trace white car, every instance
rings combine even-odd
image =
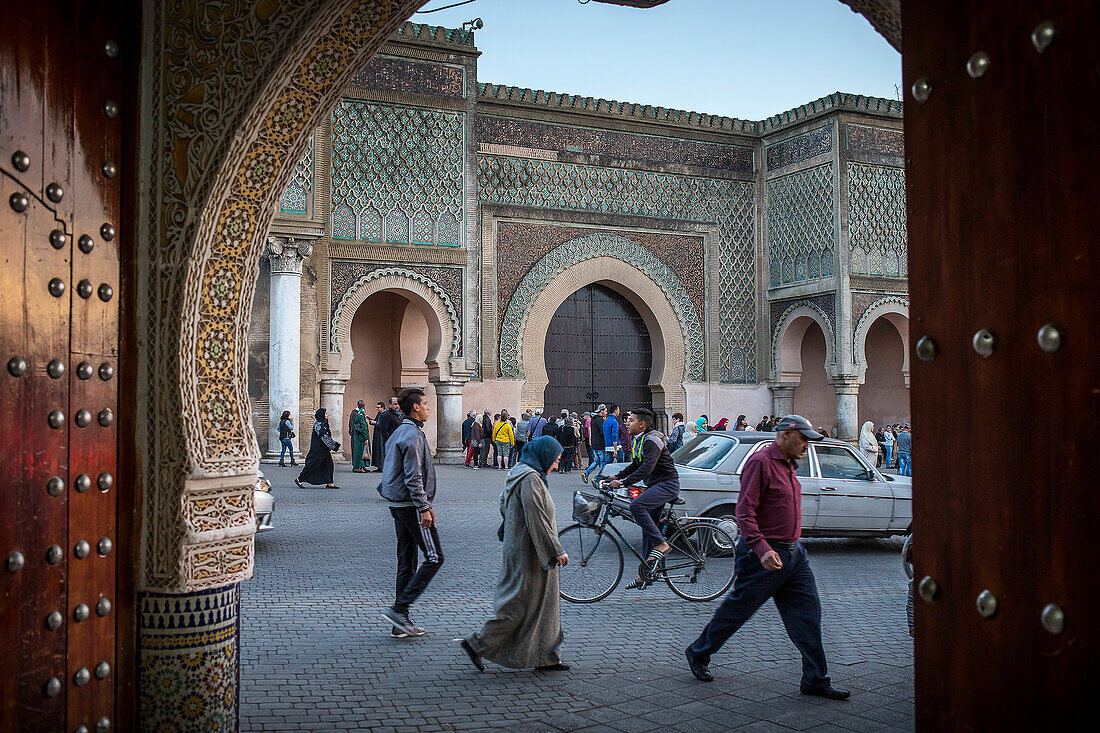
[[[265,478],[263,472],[258,470],[258,475],[254,490],[254,499],[256,519],[256,529],[257,533],[268,531],[275,528],[272,523],[274,503],[271,482]]]
[[[912,478],[880,473],[850,444],[832,438],[810,443],[805,456],[798,463],[797,473],[802,487],[802,536],[807,537],[885,537],[906,534],[912,520]],[[692,516],[706,516],[725,520],[724,525],[734,537],[740,536],[733,523],[742,468],[747,458],[773,441],[776,434],[757,432],[708,432],[694,438],[672,454],[680,479],[680,495],[686,502],[676,508]],[[602,473],[609,478],[627,465],[621,463],[608,465]]]

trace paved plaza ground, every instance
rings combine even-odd
[[[834,702],[799,695],[799,655],[785,635],[773,604],[766,605],[711,662],[716,681],[701,684],[689,674],[683,654],[720,602],[694,603],[680,599],[662,584],[642,592],[619,589],[598,604],[562,604],[563,657],[574,669],[565,673],[516,672],[491,665],[479,674],[452,640],[478,629],[490,613],[500,559],[498,498],[505,472],[440,466],[437,510],[446,563],[411,614],[429,632],[424,638],[393,640],[378,611],[393,601],[395,537],[387,505],[377,494],[378,474],[352,474],[349,467],[337,467],[339,490],[299,489],[292,482],[299,469],[263,466],[275,486],[275,530],[256,537],[255,577],[242,585],[241,727],[243,731],[344,730],[399,731],[477,730],[546,731],[602,731],[857,730],[911,730],[913,726],[913,663],[904,610],[906,582],[899,559],[900,540],[806,540],[822,597],[825,643],[834,684],[853,691],[850,701]],[[550,477],[560,528],[569,525],[571,492],[582,485],[578,473]],[[619,524],[632,540],[637,528]]]

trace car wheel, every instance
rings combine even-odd
[[[707,517],[716,520],[721,528],[733,541],[733,545],[727,547],[724,539],[715,538],[715,549],[723,554],[732,554],[734,547],[740,538],[741,533],[735,517],[735,507],[731,505],[726,505],[713,508],[703,514]]]

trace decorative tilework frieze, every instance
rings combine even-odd
[[[296,165],[290,182],[284,190],[280,200],[280,213],[300,214],[304,215],[308,214],[310,201],[313,187],[315,138],[311,138],[308,148]]]
[[[480,83],[479,88],[479,98],[486,103],[503,103],[513,106],[539,107],[546,109],[590,113],[639,121],[650,121],[687,128],[715,130],[751,134],[757,132],[759,124],[751,121],[684,110],[561,93],[528,88],[486,83]]]
[[[850,269],[853,274],[907,278],[907,243],[904,168],[847,163],[849,207]]]
[[[774,287],[831,276],[834,271],[834,247],[833,164],[830,163],[767,181],[768,238],[770,266],[770,284]]]
[[[502,377],[508,379],[524,379],[522,343],[525,326],[538,295],[559,275],[573,265],[599,257],[613,257],[634,266],[655,282],[666,295],[680,323],[686,350],[684,379],[688,381],[703,381],[706,350],[701,325],[689,295],[673,271],[642,246],[624,237],[606,232],[598,232],[566,243],[556,248],[531,267],[516,289],[502,320],[500,347],[500,369]]]
[[[774,334],[784,313],[796,305],[808,304],[825,316],[830,329],[835,328],[836,318],[835,296],[832,292],[810,297],[779,300],[769,302],[770,326],[770,331]]]
[[[719,327],[722,332],[719,359],[723,366],[719,378],[724,382],[751,383],[756,381],[755,313],[756,309],[754,222],[754,183],[579,165],[546,161],[481,155],[478,159],[479,184],[482,200],[488,203],[630,215],[717,224],[720,256],[718,278],[721,285],[718,307]]]
[[[827,126],[769,145],[766,149],[766,160],[767,170],[774,170],[803,161],[828,152],[832,150],[832,126]]]
[[[400,25],[394,36],[395,40],[423,41],[435,44],[444,43],[474,47],[474,33],[460,28],[449,28],[406,21]]]
[[[568,153],[600,155],[655,164],[675,164],[727,170],[749,176],[753,175],[753,151],[751,147],[630,133],[605,129],[598,129],[545,123],[497,116],[479,115],[476,124],[478,145],[500,145]]]
[[[504,313],[522,279],[536,263],[557,247],[573,240],[580,240],[597,233],[604,233],[625,238],[647,250],[675,273],[690,297],[700,322],[704,320],[705,283],[704,266],[704,244],[702,236],[694,235],[633,231],[607,230],[579,226],[508,221],[499,221],[496,226],[496,265],[498,313]]]
[[[460,113],[342,99],[332,113],[331,195],[332,207],[331,235],[335,239],[405,243],[461,245],[461,228],[454,223],[463,220],[464,113]]]
[[[333,259],[329,264],[330,271],[329,284],[329,330],[328,337],[330,353],[338,353],[340,349],[337,339],[339,327],[338,319],[342,317],[354,317],[354,313],[342,314],[342,305],[349,295],[360,283],[397,272],[391,264]],[[454,334],[451,356],[459,357],[462,353],[463,273],[461,268],[402,263],[398,273],[413,277],[436,291],[446,306]]]
[[[139,593],[139,647],[140,661],[138,673],[142,730],[187,733],[191,731],[232,731],[236,729],[239,694],[239,584],[187,594]]]
[[[849,123],[845,125],[845,132],[847,151],[854,153],[869,153],[902,157],[904,153],[904,133],[900,130]]]
[[[461,67],[446,65],[432,62],[377,56],[369,62],[365,68],[354,76],[350,86],[369,89],[396,91],[445,97],[464,98],[463,71]]]

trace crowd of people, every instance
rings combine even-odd
[[[469,411],[461,427],[466,468],[508,470],[518,465],[524,446],[542,436],[554,437],[564,450],[554,470],[558,473],[582,471],[581,479],[588,483],[594,475],[601,476],[606,464],[628,462],[631,448],[627,417],[616,404],[600,404],[595,411],[580,413],[563,408],[557,416],[548,417],[542,408],[521,412],[517,419],[506,408],[495,413],[490,409]],[[369,416],[361,399],[348,418],[352,472],[384,471],[387,442],[403,421],[397,397],[391,397],[388,402],[376,402],[376,416]],[[876,430],[873,422],[867,420],[860,431],[859,446],[870,463],[878,467],[897,469],[899,475],[911,476],[911,436],[909,424],[886,425]],[[743,413],[732,423],[724,416],[712,424],[706,413],[689,422],[678,412],[672,416],[672,425],[665,434],[670,452],[674,451],[701,433],[709,431],[775,432],[779,417],[765,414],[753,427]],[[333,440],[326,410],[318,409],[305,464],[297,482],[334,487],[332,453],[340,449]],[[288,410],[281,417],[279,431],[282,449],[279,465],[284,466],[287,453],[294,467],[294,422]],[[827,438],[831,434],[824,426],[816,426],[815,432]]]
[[[479,630],[457,641],[472,664],[484,671],[485,659],[510,668],[557,672],[571,669],[560,657],[562,640],[558,570],[571,562],[558,537],[554,502],[548,491],[549,473],[570,471],[582,448],[588,464],[582,477],[586,482],[614,460],[628,464],[611,479],[611,488],[641,484],[645,489],[630,501],[630,512],[642,532],[644,561],[627,589],[643,591],[654,582],[669,545],[657,522],[663,507],[679,495],[679,478],[671,454],[693,434],[709,429],[707,415],[689,424],[677,412],[668,435],[657,428],[653,410],[637,407],[623,420],[618,404],[601,405],[592,413],[579,414],[565,410],[551,421],[540,408],[514,418],[506,411],[469,412],[461,430],[467,448],[465,466],[474,469],[493,467],[508,470],[500,500],[502,563],[494,596],[494,614]],[[711,682],[710,659],[765,601],[773,598],[790,638],[802,655],[801,693],[837,700],[847,699],[849,692],[832,687],[822,644],[820,602],[807,555],[801,545],[800,486],[796,470],[809,442],[825,438],[803,417],[790,414],[777,420],[767,415],[759,426],[776,434],[773,444],[750,457],[743,469],[736,519],[743,532],[736,548],[736,573],[733,590],[685,653],[688,671],[700,681]],[[382,471],[377,493],[388,502],[396,533],[396,590],[394,602],[380,611],[394,638],[422,637],[427,632],[410,618],[410,610],[443,566],[444,556],[434,502],[437,491],[435,465],[424,428],[431,406],[420,388],[407,388],[369,419],[361,400],[348,420],[355,472],[365,470],[365,456]],[[332,453],[338,451],[324,408],[317,410],[304,470],[295,482],[332,485]],[[733,427],[749,430],[745,416],[739,415]],[[727,429],[728,420],[722,418],[712,429]],[[368,428],[375,426],[373,442]]]
[[[881,468],[896,468],[899,476],[912,476],[911,460],[912,446],[911,428],[909,424],[893,424],[883,426],[876,430],[873,421],[865,421],[860,429],[859,446],[869,463]]]

